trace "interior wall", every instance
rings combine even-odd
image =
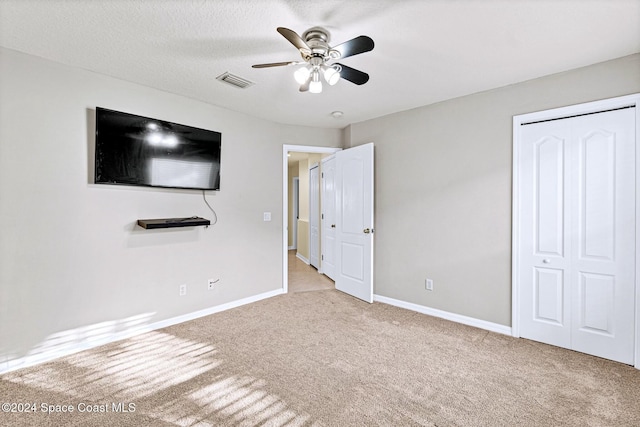
[[[346,147],[375,142],[375,294],[507,326],[511,326],[511,293],[512,119],[515,115],[640,92],[640,53],[631,56],[399,113],[352,125],[342,133],[347,138]],[[425,291],[425,278],[434,279],[434,291]]]
[[[268,122],[191,99],[0,48],[0,216],[3,226],[0,230],[0,365],[44,350],[72,348],[113,333],[209,308],[282,288],[282,144],[298,144],[302,140],[313,146],[342,146],[342,131],[331,129],[312,129]],[[221,192],[207,192],[207,199],[217,213],[218,223],[210,227],[155,230],[145,230],[135,225],[138,218],[186,217],[195,215],[214,219],[203,200],[203,192],[92,184],[95,106],[108,108],[222,132]],[[221,279],[213,291],[206,290],[208,278]],[[188,284],[187,296],[179,296],[179,285]],[[263,222],[263,212],[272,212],[271,222]]]

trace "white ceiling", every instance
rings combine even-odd
[[[272,121],[320,127],[341,128],[349,124],[392,113],[640,52],[640,0],[321,0],[315,1],[281,0],[0,0],[0,45],[12,49],[185,96]],[[252,69],[251,64],[300,60],[297,50],[275,30],[282,25],[299,33],[318,25],[330,30],[332,46],[360,35],[369,35],[376,44],[372,52],[340,60],[345,64],[371,74],[369,82],[361,87],[344,80],[318,94],[300,93],[291,67]],[[245,90],[215,80],[217,76],[227,71],[256,83]],[[332,118],[331,111],[344,111],[342,118]]]

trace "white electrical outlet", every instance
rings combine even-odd
[[[179,288],[179,295],[181,296],[185,296],[187,293],[187,284],[181,284]]]
[[[207,289],[209,290],[213,290],[216,283],[219,283],[220,279],[219,278],[217,279],[210,279],[208,280]]]
[[[425,282],[425,289],[431,291],[433,290],[433,280],[431,279],[426,279]]]

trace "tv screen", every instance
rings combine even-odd
[[[187,189],[220,190],[221,133],[111,110],[97,107],[96,118],[95,184],[115,184]]]

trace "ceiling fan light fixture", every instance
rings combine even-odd
[[[309,86],[309,92],[314,93],[321,93],[322,91],[322,85],[320,81],[312,81]]]
[[[300,84],[299,92],[322,93],[322,80],[332,86],[342,79],[360,86],[369,80],[369,74],[342,64],[335,63],[327,65],[331,61],[341,58],[346,58],[373,50],[374,42],[370,37],[362,35],[346,41],[334,47],[329,46],[330,37],[328,31],[321,27],[314,27],[306,31],[302,37],[292,30],[284,27],[278,27],[277,31],[299,51],[303,61],[288,61],[259,64],[254,64],[252,68],[266,68],[305,64],[302,68],[297,69],[294,73],[295,80]],[[323,77],[319,77],[321,72]]]
[[[340,71],[339,66],[335,66],[327,67],[326,67],[324,71],[324,77],[327,83],[332,86],[336,84],[339,81],[340,77]]]
[[[322,92],[322,86],[321,82],[311,82],[309,86],[309,92],[316,94]]]
[[[307,82],[309,78],[311,72],[307,66],[305,66],[300,68],[294,72],[294,77],[297,82],[302,85],[303,84]]]
[[[317,69],[314,69],[311,74],[311,81],[309,85],[309,91],[312,93],[321,93],[322,91],[322,84],[319,77],[319,73]]]

